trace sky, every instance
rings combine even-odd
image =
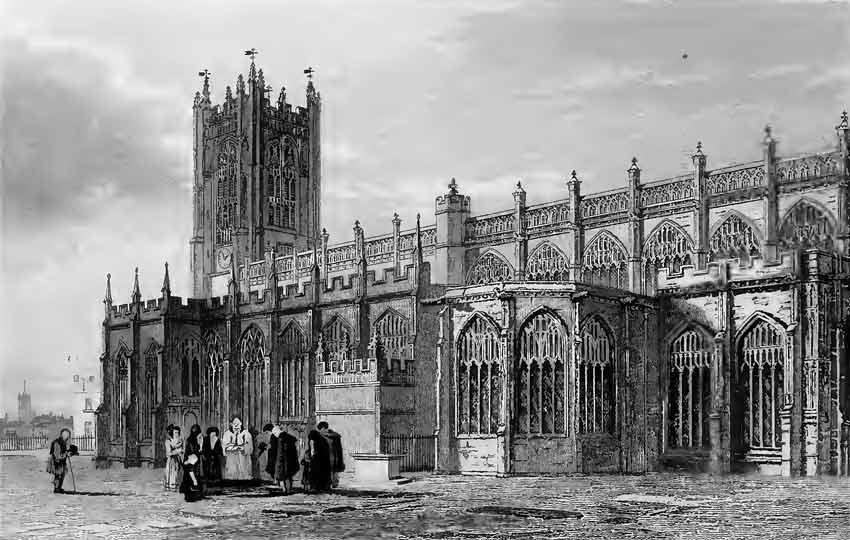
[[[453,176],[472,200],[473,214],[511,207],[514,184],[521,179],[531,205],[567,195],[564,181],[575,168],[585,193],[623,186],[631,157],[637,156],[645,182],[687,172],[696,142],[701,140],[710,167],[760,158],[762,129],[771,124],[781,156],[829,149],[835,145],[834,127],[850,99],[850,3],[768,2],[453,1],[403,0],[172,2],[49,1],[0,3],[0,141],[2,205],[2,285],[0,289],[0,411],[17,417],[16,396],[26,378],[36,411],[73,412],[70,398],[72,373],[99,373],[105,273],[111,272],[115,303],[129,302],[134,267],[138,266],[143,297],[158,297],[167,260],[175,295],[189,295],[188,239],[191,227],[192,100],[201,83],[197,72],[209,68],[215,103],[250,63],[242,51],[255,47],[273,96],[285,85],[290,103],[304,105],[305,68],[312,65],[323,102],[323,215],[332,243],[351,239],[354,219],[359,219],[368,236],[390,232],[393,212],[398,212],[406,229],[420,212],[426,225],[433,222],[433,202]]]

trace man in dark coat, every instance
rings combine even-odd
[[[278,429],[276,440],[276,448],[274,464],[272,465],[271,455],[269,465],[274,467],[273,476],[286,493],[292,492],[292,480],[294,476],[298,471],[300,467],[298,458],[297,439],[285,431]]]
[[[341,435],[330,428],[327,422],[322,421],[317,426],[320,432],[328,441],[330,453],[331,483],[333,488],[338,487],[339,480],[338,475],[345,470],[345,466],[341,441]]]
[[[71,436],[70,429],[64,428],[60,431],[59,437],[52,442],[49,456],[47,462],[47,472],[53,474],[54,478],[53,482],[54,488],[53,492],[58,494],[65,493],[62,487],[67,469],[67,461],[69,457],[76,454],[76,446],[67,444]]]
[[[315,491],[320,492],[327,492],[331,490],[331,476],[330,447],[326,438],[318,430],[311,430],[308,436],[308,441],[309,447],[307,460],[309,464],[310,487]]]

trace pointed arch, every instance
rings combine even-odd
[[[322,357],[327,369],[335,371],[343,368],[351,358],[353,339],[353,330],[351,325],[340,315],[335,315],[331,319],[323,328],[322,333]]]
[[[237,211],[237,203],[238,189],[237,180],[239,165],[239,154],[236,141],[232,139],[226,139],[219,148],[215,176],[215,238],[216,244],[223,245],[231,243],[233,228]]]
[[[309,368],[309,356],[306,336],[298,322],[293,319],[286,324],[284,328],[278,335],[278,385],[277,389],[278,413],[280,417],[293,418],[304,418],[306,409],[306,402]]]
[[[684,265],[692,265],[693,249],[693,242],[690,236],[680,225],[669,219],[665,219],[654,228],[644,243],[641,250],[644,287],[644,294],[651,295],[657,290],[657,274],[660,269],[665,268],[671,273],[679,273]]]
[[[264,361],[266,354],[265,336],[262,330],[255,324],[251,324],[244,330],[240,339],[240,354],[241,368],[244,369],[256,366],[260,364]]]
[[[551,433],[566,434],[568,425],[566,414],[567,387],[566,368],[569,356],[568,332],[563,320],[550,309],[542,307],[533,311],[523,322],[519,329],[515,370],[517,419],[516,424],[517,432],[528,434]]]
[[[780,247],[787,249],[811,249],[815,248],[829,251],[834,248],[835,226],[835,220],[829,210],[821,204],[807,197],[803,197],[788,209],[783,218],[779,233],[779,239]]]
[[[743,263],[760,254],[762,234],[756,225],[746,216],[735,210],[731,210],[722,220],[715,224],[712,230],[709,242],[709,260],[738,259]]]
[[[239,342],[240,362],[239,376],[241,380],[241,403],[243,424],[249,429],[257,429],[268,415],[268,394],[269,390],[268,377],[268,364],[266,350],[265,333],[255,324],[250,324],[243,332]]]
[[[130,401],[130,375],[132,351],[122,339],[114,352],[110,375],[112,380],[110,402],[110,416],[113,440],[123,439],[126,425],[124,412]]]
[[[526,274],[525,278],[530,281],[565,281],[569,279],[569,259],[556,245],[549,241],[543,241],[535,247],[528,257],[526,265]]]
[[[578,433],[613,433],[616,421],[616,410],[614,398],[615,386],[615,344],[613,330],[599,314],[591,314],[585,318],[580,326],[581,350],[577,356],[578,388]]]
[[[615,236],[607,230],[601,230],[592,239],[584,249],[582,260],[583,281],[588,284],[617,288],[627,288],[627,268],[628,252],[624,244]]]
[[[281,143],[280,139],[274,138],[269,144],[266,149],[265,162],[267,198],[267,212],[266,221],[269,226],[282,227],[282,206],[284,198],[284,185],[282,171],[282,158]]]
[[[503,255],[494,249],[489,249],[478,257],[469,271],[467,275],[467,285],[477,285],[505,281],[512,280],[514,275],[514,271],[512,266]]]
[[[476,311],[463,325],[456,343],[456,365],[455,369],[456,385],[456,425],[458,434],[495,434],[503,421],[502,407],[503,403],[502,392],[504,385],[504,375],[502,371],[502,363],[503,355],[498,327],[490,318]]]
[[[215,329],[209,328],[202,333],[203,354],[202,359],[201,413],[205,423],[218,426],[225,425],[227,420],[225,387],[223,383],[226,376],[224,366],[224,350],[219,334]]]
[[[204,351],[201,341],[196,334],[191,334],[184,337],[180,342],[178,349],[178,356],[180,360],[181,370],[182,374],[181,379],[181,385],[182,395],[192,397],[200,395],[200,368],[201,358]]]
[[[739,413],[735,419],[737,440],[735,445],[738,450],[746,453],[752,451],[778,453],[782,444],[780,412],[785,400],[785,363],[788,352],[786,348],[786,326],[767,312],[759,311],[750,315],[741,327],[735,338],[738,361],[735,368],[738,381],[736,401]]]
[[[379,346],[376,352],[379,361],[384,361],[388,368],[402,369],[402,363],[408,361],[407,346],[409,331],[409,319],[390,306],[374,321],[374,334],[378,339]]]
[[[710,371],[712,336],[700,325],[688,321],[678,327],[669,336],[668,350],[667,433],[667,447],[672,448],[689,448],[694,449],[710,447],[709,414],[711,406],[711,378]]]

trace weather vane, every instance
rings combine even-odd
[[[211,73],[210,73],[208,69],[206,69],[204,70],[199,72],[198,75],[201,77],[208,78]]]
[[[253,62],[255,57],[258,53],[258,51],[254,48],[249,49],[251,50],[246,50],[245,53],[246,56],[250,56]]]
[[[312,67],[308,67],[308,68],[304,70],[304,74],[306,74],[308,78],[308,80],[312,81],[312,78],[313,74],[315,71]]]

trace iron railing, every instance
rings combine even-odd
[[[429,471],[434,469],[434,459],[435,437],[431,435],[395,435],[381,437],[381,452],[387,454],[404,454],[400,466],[401,472]]]
[[[0,451],[24,451],[48,449],[55,437],[50,437],[37,435],[24,437],[14,436],[8,436],[0,437]],[[81,436],[72,438],[69,443],[76,445],[80,452],[91,451],[95,450],[95,436]]]

